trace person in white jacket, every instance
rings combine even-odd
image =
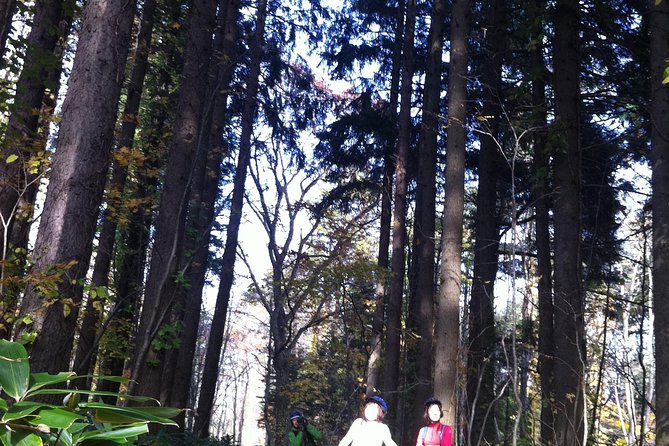
[[[357,418],[351,425],[347,433],[337,446],[398,446],[392,439],[389,428],[384,424],[381,421],[387,412],[387,403],[379,396],[370,396],[365,401],[365,405],[363,413],[363,418]]]

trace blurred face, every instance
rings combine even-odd
[[[299,426],[299,419],[297,418],[291,420],[293,427],[298,428]]]
[[[381,408],[375,403],[371,402],[368,402],[364,409],[364,416],[366,420],[371,421],[378,421]]]
[[[433,422],[436,422],[440,420],[441,416],[441,411],[440,407],[436,404],[434,404],[429,406],[428,411],[428,415],[429,419]]]

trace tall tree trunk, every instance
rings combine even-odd
[[[51,125],[54,121],[54,113],[60,88],[60,81],[63,70],[63,59],[68,46],[68,37],[71,31],[75,11],[73,6],[66,4],[62,19],[58,24],[57,33],[59,37],[54,53],[54,59],[56,63],[49,71],[47,78],[44,82],[46,87],[41,108],[39,124],[39,139],[33,142],[36,146],[32,148],[32,153],[47,152],[48,139]],[[19,215],[13,222],[9,242],[9,246],[28,249],[29,235],[34,216],[34,209],[39,183],[31,180],[42,174],[44,165],[37,171],[29,172],[30,178],[24,192],[18,202]]]
[[[134,170],[134,181],[126,183],[126,194],[138,204],[131,213],[126,227],[119,228],[120,255],[118,272],[115,277],[116,300],[108,318],[104,323],[101,332],[105,335],[101,338],[99,348],[101,375],[128,376],[130,372],[125,370],[123,366],[132,367],[131,361],[127,361],[132,353],[132,339],[136,330],[143,292],[151,229],[159,199],[158,193],[160,177],[154,173],[163,171],[165,162],[165,148],[169,145],[172,111],[176,105],[175,93],[172,93],[172,72],[180,72],[183,65],[182,54],[175,44],[165,47],[163,56],[168,62],[157,67],[154,81],[145,85],[156,85],[154,93],[147,91],[147,100],[150,96],[156,99],[148,110],[138,147],[141,151],[143,162],[138,164]],[[185,12],[178,8],[173,7],[164,13],[174,23],[180,23]],[[117,393],[120,384],[104,380],[98,383],[98,389]],[[175,38],[179,31],[175,28],[171,28],[170,32]],[[114,398],[105,398],[108,402],[113,403]]]
[[[655,0],[650,0],[651,109],[651,149],[653,191],[652,200],[653,224],[653,267],[652,272],[655,320],[654,321],[656,370],[665,372],[669,367],[669,285],[669,133],[669,85],[662,85],[666,61],[669,57],[669,1],[665,0],[658,4]],[[656,374],[656,445],[669,445],[669,377],[661,372]]]
[[[424,402],[432,393],[434,309],[436,300],[435,273],[435,250],[436,188],[438,134],[441,126],[439,121],[445,17],[447,4],[446,0],[435,0],[432,8],[428,41],[428,55],[423,96],[422,122],[419,149],[417,185],[416,192],[417,196],[414,227],[415,253],[414,275],[416,284],[414,297],[417,308],[417,355],[415,359],[416,383],[412,393],[413,405],[409,431],[411,439],[423,423]]]
[[[377,265],[382,273],[387,272],[389,265],[389,254],[392,208],[393,175],[395,167],[394,152],[398,132],[392,131],[393,136],[385,141],[385,150],[381,198],[381,210],[379,242],[379,249],[377,257]],[[376,280],[375,289],[375,310],[372,325],[372,333],[370,345],[370,354],[367,367],[366,394],[371,395],[380,392],[379,377],[381,368],[383,328],[385,324],[385,306],[387,290],[387,277],[383,274]],[[404,0],[398,1],[391,73],[389,105],[387,112],[394,128],[397,124],[397,111],[400,76],[404,21]]]
[[[209,71],[207,79],[208,83],[198,135],[198,148],[191,178],[187,209],[187,216],[182,250],[185,254],[180,259],[178,270],[183,277],[185,286],[181,284],[168,282],[163,292],[167,294],[173,293],[175,297],[172,302],[171,312],[164,323],[181,325],[181,329],[177,334],[180,339],[180,347],[168,348],[164,350],[161,362],[160,402],[166,403],[172,398],[172,394],[177,361],[185,339],[196,340],[202,300],[202,293],[209,257],[210,229],[213,223],[213,212],[219,177],[221,152],[228,149],[214,144],[214,140],[222,140],[222,135],[226,109],[225,101],[228,84],[222,85],[221,68],[225,58],[222,51],[224,28],[230,2],[222,7],[218,10]],[[192,357],[187,368],[192,372]],[[184,326],[185,316],[189,318],[188,326]],[[204,193],[213,202],[204,201]],[[187,381],[185,392],[187,393],[190,381]]]
[[[552,272],[551,259],[548,184],[549,167],[546,140],[547,112],[546,107],[546,69],[543,57],[543,45],[537,44],[531,51],[532,100],[535,132],[533,138],[533,166],[534,176],[532,188],[536,219],[535,226],[536,238],[538,287],[538,311],[539,315],[538,332],[539,369],[541,393],[541,424],[540,433],[541,443],[547,445],[555,445],[554,416],[553,410],[554,392],[554,315],[552,285]],[[539,24],[534,28],[533,39],[543,34],[543,23],[538,19],[545,4],[540,0],[536,0],[530,7],[532,11],[529,15],[531,19]]]
[[[192,222],[189,217],[189,232],[196,234],[187,240],[194,252],[192,261],[186,270],[186,278],[190,286],[187,292],[183,321],[184,325],[181,346],[178,352],[170,399],[170,405],[176,407],[186,407],[192,378],[192,371],[197,341],[204,282],[209,263],[209,245],[212,226],[215,215],[215,207],[223,157],[227,155],[227,143],[223,141],[223,131],[226,120],[228,90],[234,69],[240,1],[232,0],[228,3],[226,13],[220,30],[222,45],[215,56],[218,61],[210,90],[215,96],[215,103],[211,113],[211,131],[205,143],[209,145],[203,171],[199,174],[200,187],[199,202],[191,202],[191,208],[194,212]]]
[[[129,194],[139,204],[130,216],[128,225],[118,238],[123,241],[123,252],[116,280],[116,300],[101,332],[115,340],[112,345],[104,340],[98,347],[100,362],[100,371],[102,375],[116,376],[127,375],[124,371],[124,366],[131,353],[132,335],[135,330],[142,295],[151,224],[154,217],[153,209],[157,200],[158,178],[155,174],[162,166],[160,156],[147,150],[144,154],[145,162],[137,168],[136,189]],[[146,127],[142,130],[150,135],[144,146],[152,149],[163,145],[162,136],[169,132],[167,109],[162,109],[150,118],[151,128]],[[119,391],[119,382],[102,380],[97,386],[98,390],[114,392]],[[103,398],[110,404],[114,404],[114,398]]]
[[[45,0],[36,2],[32,28],[28,36],[24,65],[16,85],[16,93],[10,109],[10,115],[4,140],[1,148],[0,177],[0,240],[0,260],[5,261],[8,257],[10,240],[14,223],[19,214],[28,214],[28,209],[20,209],[21,200],[35,182],[39,181],[39,176],[34,171],[32,162],[40,161],[38,151],[45,145],[40,143],[40,138],[46,139],[46,135],[39,135],[40,111],[43,103],[46,87],[54,60],[57,56],[55,52],[60,38],[59,22],[65,18],[65,2],[61,0]],[[5,276],[5,266],[3,261],[1,268],[0,282]]]
[[[554,207],[555,245],[555,302],[554,327],[560,327],[561,335],[555,337],[555,411],[555,432],[558,444],[566,446],[584,444],[584,378],[585,354],[583,310],[584,306],[581,285],[579,246],[580,238],[580,181],[579,76],[579,0],[558,0],[556,7],[554,51],[554,83],[557,125],[563,137],[563,147],[556,151],[554,162],[555,203]]]
[[[54,52],[60,37],[58,25],[64,14],[64,0],[44,0],[36,3],[32,26],[28,38],[24,64],[16,86],[16,93],[10,111],[7,133],[3,142],[2,155],[5,160],[13,155],[18,157],[17,162],[0,162],[0,214],[3,225],[3,254],[5,254],[12,225],[17,209],[19,197],[24,193],[28,182],[35,177],[29,175],[30,163],[36,154],[31,150],[38,135],[39,113],[36,113],[42,106],[50,65],[56,56]]]
[[[50,18],[45,21],[52,25],[48,31],[37,29],[29,37],[38,47],[44,44],[43,33],[54,33],[59,37],[53,52],[54,65],[49,69],[45,79],[38,79],[29,67],[36,64],[32,61],[26,61],[27,74],[22,73],[17,84],[17,92],[11,112],[5,144],[11,145],[3,150],[15,151],[11,144],[21,144],[25,147],[19,150],[24,155],[34,155],[40,152],[47,153],[47,143],[58,93],[63,66],[63,57],[73,19],[71,8],[66,7],[64,12],[61,8],[62,19],[57,24]],[[2,226],[1,233],[3,237],[0,246],[9,247],[16,253],[28,251],[29,233],[33,218],[35,202],[40,178],[45,169],[44,163],[40,162],[38,167],[17,166],[20,170],[18,179],[21,189],[15,204],[15,214],[9,216],[10,220],[7,226]],[[12,314],[17,310],[19,289],[10,291],[0,283],[0,295],[2,295],[2,314]],[[25,265],[25,255],[17,254],[13,260],[3,266],[3,277],[22,276]],[[11,318],[0,317],[0,338],[9,339],[12,331]],[[39,108],[39,119],[35,122],[35,126],[31,127],[36,108],[27,111],[27,105],[34,102],[34,98],[40,89],[42,93],[42,102]],[[51,8],[38,7],[34,20],[46,15]],[[12,175],[4,165],[2,177]],[[10,260],[9,252],[3,252],[2,259]],[[6,199],[7,194],[0,192]],[[23,164],[19,160],[14,164]],[[38,155],[35,160],[42,158]],[[4,236],[9,237],[5,242]]]
[[[407,7],[403,49],[403,61],[401,83],[398,139],[396,153],[394,207],[394,216],[392,226],[392,249],[390,287],[388,295],[386,344],[383,373],[383,387],[389,408],[387,419],[391,429],[398,432],[398,427],[394,423],[399,412],[397,393],[399,386],[399,372],[400,364],[402,299],[404,290],[405,270],[406,225],[407,162],[411,137],[411,109],[413,88],[412,88],[415,54],[414,42],[416,10],[416,0],[408,0]]]
[[[485,444],[495,444],[496,437],[494,404],[495,396],[495,368],[494,355],[496,343],[494,300],[494,286],[498,267],[499,221],[497,213],[497,179],[503,160],[499,152],[499,129],[501,114],[501,91],[502,45],[504,37],[504,3],[493,0],[486,4],[484,27],[487,31],[484,45],[481,78],[483,93],[483,117],[478,172],[478,190],[476,204],[473,280],[469,306],[469,322],[467,394],[470,413],[466,415],[471,423],[468,427],[468,438],[478,445],[480,440]]]
[[[441,252],[440,283],[437,312],[435,324],[436,337],[435,358],[435,392],[443,404],[443,421],[455,427],[457,403],[457,371],[460,360],[460,331],[459,308],[461,276],[461,258],[463,227],[464,199],[464,162],[466,135],[468,43],[472,0],[455,0],[452,6],[450,61],[448,93],[448,114],[447,151],[445,181],[445,196]]]
[[[231,205],[221,269],[219,286],[207,349],[197,411],[194,432],[201,437],[207,437],[214,398],[223,338],[231,289],[234,277],[234,268],[244,200],[246,178],[251,156],[251,141],[254,125],[261,66],[263,55],[264,38],[267,8],[267,0],[258,0],[255,34],[251,44],[251,57],[243,113],[237,167],[235,172]]]
[[[84,278],[89,263],[98,209],[102,198],[124,70],[130,42],[135,5],[133,1],[91,0],[86,6],[79,40],[63,108],[58,145],[55,155],[34,252],[36,260],[32,274],[45,274],[58,265],[72,263],[65,266],[67,279],[49,293],[35,287],[29,287],[22,303],[21,314],[33,316],[32,326],[19,328],[18,336],[30,330],[39,333],[31,350],[31,365],[35,371],[60,371],[68,369],[76,321],[77,307],[83,295],[80,280]],[[112,41],[109,35],[117,36]],[[91,74],[95,73],[94,83]]]
[[[160,368],[153,363],[159,360],[157,352],[151,348],[151,344],[169,312],[175,296],[175,288],[168,286],[174,282],[180,257],[189,189],[192,179],[194,161],[197,155],[198,135],[201,124],[212,44],[218,0],[195,0],[191,6],[187,45],[185,52],[185,64],[182,72],[179,97],[173,135],[170,145],[158,216],[156,223],[155,236],[139,326],[136,338],[132,374],[133,380],[138,382],[133,392],[158,398],[160,393]]]
[[[107,195],[107,204],[99,237],[98,246],[91,281],[91,289],[95,291],[98,287],[107,288],[109,284],[109,275],[116,236],[118,216],[122,209],[121,199],[127,178],[129,152],[132,148],[136,128],[138,122],[137,118],[145,76],[148,68],[148,58],[151,44],[156,6],[155,0],[144,0],[142,17],[135,50],[133,67],[126,95],[126,102],[123,113],[120,134],[118,138],[116,158],[112,164],[112,173]],[[96,340],[104,296],[89,294],[80,329],[73,370],[80,375],[88,374],[95,363],[97,346]]]

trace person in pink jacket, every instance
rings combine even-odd
[[[427,424],[419,430],[416,443],[416,446],[426,446],[430,445],[437,446],[452,446],[453,436],[451,427],[440,422],[443,415],[441,401],[434,397],[425,401],[424,405],[425,409],[424,416]]]

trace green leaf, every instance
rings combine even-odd
[[[65,429],[63,429],[58,433],[55,445],[58,446],[72,446],[73,444],[73,439],[72,435],[69,430]]]
[[[85,419],[84,417],[75,413],[59,408],[47,408],[39,411],[36,418],[30,420],[30,424],[44,424],[53,429],[68,429],[75,421]]]
[[[9,164],[14,162],[19,158],[18,155],[14,154],[12,154],[6,158],[6,164]]]
[[[45,407],[52,407],[47,404],[29,401],[22,401],[13,405],[2,417],[2,422],[8,422],[21,419],[31,415],[41,409]]]
[[[75,444],[85,444],[86,441],[91,440],[125,440],[129,438],[138,436],[148,432],[148,426],[144,423],[139,423],[127,427],[115,429],[113,428],[108,428],[95,431],[88,431],[83,433],[79,438]]]
[[[663,75],[663,79],[662,83],[664,84],[668,84],[669,82],[669,67],[667,67],[664,71]]]
[[[43,446],[43,442],[42,438],[38,435],[29,431],[20,430],[16,431],[9,431],[5,432],[2,436],[2,441],[4,445],[15,446]]]
[[[28,387],[30,371],[27,352],[21,344],[4,340],[0,340],[0,387],[11,397],[17,401],[24,395]]]
[[[166,425],[177,425],[177,423],[168,418],[173,417],[179,414],[180,410],[166,407],[122,407],[109,405],[102,403],[82,403],[80,406],[87,409],[95,409],[95,419],[99,422],[109,424],[127,424],[139,422],[151,422]]]
[[[88,427],[90,426],[88,422],[85,422],[81,423],[75,423],[66,430],[72,435],[75,435],[82,431]]]
[[[45,386],[49,385],[53,385],[79,378],[74,372],[62,372],[54,375],[46,373],[35,373],[31,374],[30,379],[30,388],[28,391],[29,394]]]

